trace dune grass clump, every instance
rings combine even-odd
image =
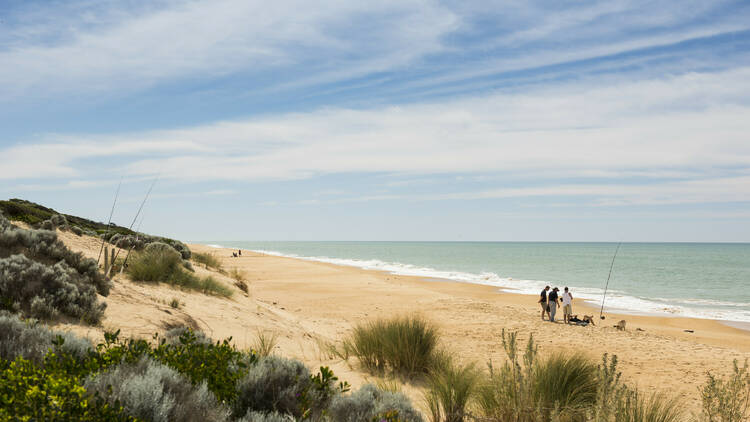
[[[432,422],[461,422],[467,419],[470,402],[474,399],[480,380],[480,373],[473,364],[463,365],[448,360],[439,366],[432,369],[428,377],[425,398]]]
[[[134,255],[127,269],[128,273],[133,280],[151,282],[163,282],[175,286],[208,294],[225,297],[232,297],[233,291],[212,277],[201,278],[185,270],[182,264],[183,260],[179,253],[167,245],[151,244],[142,251]]]
[[[207,269],[212,269],[218,271],[222,269],[222,265],[219,259],[210,253],[205,253],[194,252],[192,255],[192,260],[199,264],[201,264]]]
[[[141,420],[158,422],[181,421],[187,422],[218,421],[228,421],[229,409],[217,401],[215,396],[209,391],[205,382],[193,386],[190,380],[173,369],[148,357],[143,356],[137,362],[120,364],[89,378],[84,384],[87,391],[107,398],[111,406],[122,405],[126,414]]]
[[[405,316],[388,319],[380,319],[362,324],[356,326],[349,338],[344,341],[344,354],[356,356],[362,365],[372,372],[383,372],[387,370],[409,377],[427,373],[435,363],[438,356],[436,351],[439,335],[437,328],[425,319],[418,316]]]
[[[366,384],[356,391],[348,395],[340,395],[334,398],[329,409],[329,415],[331,420],[339,422],[348,422],[394,420],[405,422],[422,422],[423,419],[419,411],[415,410],[405,394],[380,389],[370,384]],[[386,419],[387,415],[392,419]]]

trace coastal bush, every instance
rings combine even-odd
[[[706,384],[700,388],[703,416],[707,422],[737,422],[750,420],[750,372],[748,368],[748,360],[746,359],[743,366],[739,366],[738,361],[734,359],[733,366],[733,372],[727,377],[719,377],[709,372]]]
[[[328,367],[321,367],[319,372],[313,376],[301,362],[274,356],[260,358],[257,363],[249,368],[248,372],[239,382],[237,386],[237,398],[233,406],[233,413],[236,418],[253,411],[263,413],[275,413],[299,419],[307,419],[316,420],[323,416],[331,402],[339,394],[348,391],[349,387],[348,383],[341,382],[337,383],[338,379]]]
[[[181,421],[227,421],[230,411],[218,402],[213,394],[209,391],[205,382],[194,385],[186,378],[173,369],[146,356],[134,363],[123,363],[90,378],[85,382],[85,387],[89,392],[106,397],[111,407],[121,404],[128,415],[143,420],[158,422]]]
[[[71,230],[74,234],[78,236],[82,236],[84,233],[84,232],[80,227],[76,226],[72,226],[71,229]]]
[[[82,275],[63,262],[48,266],[32,260],[21,254],[17,254],[9,257],[0,259],[0,294],[6,306],[15,311],[19,311],[29,316],[42,319],[48,319],[63,315],[78,318],[88,323],[95,324],[100,321],[107,304],[98,301],[95,287],[86,276]]]
[[[469,402],[472,401],[480,380],[480,374],[473,364],[462,365],[449,361],[439,367],[435,368],[430,372],[427,383],[427,390],[425,394],[425,399],[433,422],[462,422],[466,419]]]
[[[51,371],[41,367],[21,357],[11,361],[0,361],[0,421],[135,421],[123,413],[118,403],[110,404],[96,396],[91,396],[80,383],[80,379],[63,371]]]
[[[532,389],[534,402],[543,409],[552,409],[557,405],[568,412],[582,414],[595,403],[597,394],[597,365],[586,357],[579,355],[555,354],[538,362],[534,368]]]
[[[422,417],[419,411],[413,408],[408,398],[401,393],[381,390],[370,384],[366,384],[356,391],[348,395],[339,395],[334,398],[330,406],[328,415],[332,421],[342,422],[379,421],[385,419],[385,415],[389,414],[392,420],[396,420],[404,422],[422,422]]]
[[[53,231],[25,229],[14,226],[0,214],[0,258],[6,258],[15,254],[22,254],[29,259],[48,266],[62,262],[66,266],[75,270],[85,279],[86,283],[93,285],[98,293],[104,296],[109,295],[110,283],[99,271],[97,262],[92,259],[83,257],[81,253],[72,252],[57,238],[57,234]]]
[[[49,350],[57,346],[59,351],[70,355],[78,360],[85,360],[93,350],[91,343],[68,332],[60,331],[54,331],[34,320],[21,321],[17,316],[9,314],[0,314],[0,360],[12,361],[19,357],[38,365],[42,364],[45,356]]]
[[[256,365],[250,368],[247,374],[239,382],[237,387],[238,397],[234,405],[233,412],[235,416],[242,416],[250,410],[264,412],[275,412],[291,415],[297,418],[302,417],[304,410],[300,399],[304,393],[310,389],[312,383],[310,372],[301,362],[273,356],[268,356],[260,359]]]
[[[54,214],[56,215],[51,216],[49,221],[55,226],[53,227],[62,228],[67,228],[68,224],[68,222],[65,216],[61,214]]]
[[[388,369],[403,375],[410,376],[426,374],[435,363],[437,358],[436,349],[439,336],[437,328],[420,316],[405,316],[388,319],[380,319],[357,325],[350,336],[344,342],[345,355],[354,355],[365,368],[373,372],[382,372]]]
[[[194,252],[192,255],[192,260],[199,264],[203,264],[206,269],[222,270],[222,266],[221,261],[212,254],[207,253]]]

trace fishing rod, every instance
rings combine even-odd
[[[145,204],[151,193],[154,186],[158,180],[160,176],[157,176],[152,183],[149,188],[135,216],[133,221],[128,229],[132,231],[132,229],[141,213]],[[121,250],[122,249],[118,248],[115,256],[112,262],[112,266],[114,266],[114,263],[118,256]],[[105,275],[109,277],[109,272]]]
[[[107,234],[109,234],[111,221],[116,204],[123,179],[123,177],[121,177],[120,181],[117,188],[116,193],[107,224],[107,230],[104,237],[102,237],[102,243],[100,249],[99,255],[97,259],[97,264],[99,264],[104,247],[106,240]]]
[[[132,243],[127,253],[122,266],[120,270],[120,274],[122,274],[127,265],[128,258],[132,251],[135,247],[138,241],[139,236],[140,232],[140,228],[142,224],[145,217],[145,212],[141,217],[140,221],[137,226],[135,231],[136,233],[136,237],[135,242]]]
[[[619,242],[614,253],[609,271],[608,277],[606,283],[601,305],[600,314],[600,319],[606,319],[603,315],[603,309],[609,282],[612,272],[614,263],[618,252],[621,245],[621,242]]]

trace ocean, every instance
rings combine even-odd
[[[599,307],[617,243],[513,242],[383,242],[337,241],[316,242],[254,241],[202,241],[198,243],[248,250],[401,274],[495,286],[500,290],[535,295],[546,285],[563,287],[568,286],[575,297],[585,299]],[[750,243],[622,243],[615,260],[604,306],[606,312],[666,315],[715,319],[725,321],[750,322]]]

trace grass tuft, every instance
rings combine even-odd
[[[210,253],[202,253],[196,252],[192,254],[192,260],[199,264],[203,264],[206,269],[213,269],[218,271],[222,270],[222,265],[219,259]]]
[[[207,294],[225,297],[232,297],[233,291],[212,277],[201,278],[185,270],[182,264],[182,257],[176,250],[164,248],[146,250],[135,255],[128,267],[128,272],[132,280],[151,282],[163,282],[189,290],[195,290]]]
[[[434,363],[436,358],[436,350],[439,334],[437,328],[420,316],[406,316],[389,319],[381,319],[358,325],[354,329],[350,337],[344,341],[345,354],[356,356],[362,365],[372,372],[382,372],[388,370],[408,377],[427,373]]]
[[[433,369],[428,378],[425,399],[432,422],[463,422],[467,417],[468,405],[473,399],[480,380],[480,373],[473,364],[461,365],[449,360],[440,366]]]
[[[256,353],[258,355],[264,357],[270,356],[278,343],[278,333],[268,333],[264,331],[258,331],[256,335],[256,339],[252,347],[252,348]]]

